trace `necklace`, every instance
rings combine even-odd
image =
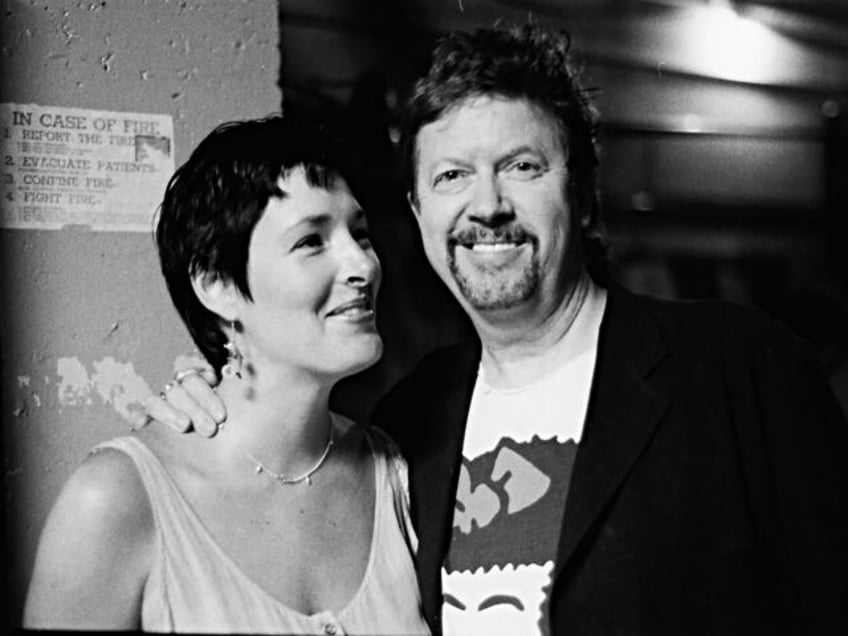
[[[334,423],[331,415],[331,423],[328,441],[326,446],[322,454],[314,465],[304,473],[296,477],[288,477],[282,473],[278,473],[269,469],[260,461],[250,454],[246,455],[255,465],[255,472],[257,475],[265,473],[281,485],[293,485],[305,481],[308,485],[312,485],[311,477],[323,464],[328,456],[334,441]]]

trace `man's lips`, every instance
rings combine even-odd
[[[458,246],[479,253],[489,253],[504,252],[521,247],[525,244],[531,242],[532,236],[519,227],[512,227],[498,230],[486,230],[478,228],[467,228],[454,234],[449,240],[450,247],[454,248]]]
[[[523,242],[505,242],[488,242],[466,243],[462,243],[461,246],[475,252],[502,252],[517,248],[524,244]]]

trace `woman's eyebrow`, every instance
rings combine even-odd
[[[289,229],[296,229],[305,225],[310,226],[319,226],[326,225],[332,221],[332,215],[325,213],[316,213],[314,214],[310,214],[301,218],[293,224],[291,225]]]

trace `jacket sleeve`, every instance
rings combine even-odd
[[[845,454],[848,449],[848,425],[816,358],[808,347],[779,327],[769,325],[758,332],[758,345],[748,366],[755,404],[750,412],[759,414],[753,421],[739,422],[744,458],[762,531],[769,538],[775,570],[785,594],[783,601],[800,633],[848,633],[848,575],[848,474]]]

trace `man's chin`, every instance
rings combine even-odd
[[[476,312],[483,314],[500,313],[508,312],[519,308],[523,303],[525,299],[519,299],[506,297],[494,298],[489,298],[471,297],[465,296],[466,300]]]
[[[536,286],[532,279],[524,279],[516,281],[473,281],[457,276],[456,281],[462,296],[473,309],[479,312],[496,312],[513,310],[522,306],[533,296]]]

